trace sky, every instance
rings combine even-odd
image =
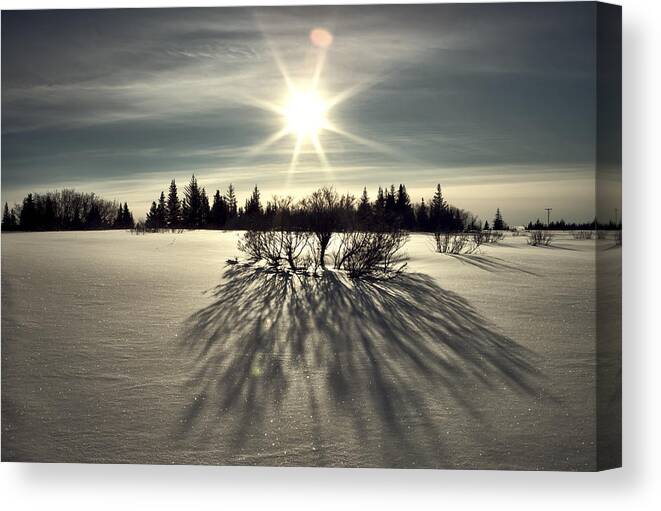
[[[449,202],[491,220],[497,206],[511,225],[545,216],[544,207],[552,207],[554,217],[584,221],[595,216],[595,8],[593,3],[510,4],[177,9],[131,9],[71,11],[3,11],[2,16],[2,201],[17,202],[28,192],[72,187],[129,203],[139,218],[174,177],[182,187],[194,173],[209,193],[233,183],[241,200],[258,184],[265,199],[275,194],[300,197],[324,184],[359,196],[364,185],[373,199],[378,186],[404,183],[414,201],[430,197],[439,182]],[[292,95],[288,82],[299,92],[310,89],[317,71],[316,94],[326,109],[324,126],[316,132],[319,147],[296,131],[282,132],[292,121],[284,110]],[[619,195],[619,179],[615,173],[608,194]],[[309,35],[317,27],[328,37],[320,43]]]

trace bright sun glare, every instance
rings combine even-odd
[[[299,138],[316,138],[319,131],[327,126],[326,113],[328,109],[322,98],[314,91],[306,92],[293,92],[290,97],[288,102],[284,109],[284,115],[289,132],[294,134]]]
[[[377,143],[353,134],[339,126],[330,119],[332,110],[338,105],[362,90],[368,83],[359,83],[332,96],[324,98],[318,92],[327,52],[332,45],[334,38],[332,33],[325,29],[318,27],[311,30],[309,35],[310,41],[317,51],[317,58],[314,71],[308,83],[301,89],[292,80],[277,52],[272,48],[275,61],[287,88],[288,94],[284,102],[276,103],[249,97],[249,104],[260,107],[280,115],[283,120],[283,127],[260,144],[253,148],[252,154],[259,153],[288,135],[294,135],[295,141],[287,174],[287,187],[296,169],[299,156],[306,151],[306,147],[311,146],[325,171],[332,172],[332,168],[328,160],[320,137],[324,131],[339,135],[356,143],[390,154],[388,149]]]

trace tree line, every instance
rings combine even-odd
[[[604,230],[621,230],[622,226],[621,222],[617,223],[611,220],[606,223],[598,222],[596,218],[590,222],[576,223],[578,222],[567,222],[563,219],[556,221],[552,221],[547,224],[541,222],[539,218],[534,222],[530,221],[527,226],[526,229],[530,231],[535,230],[558,230],[581,231]]]
[[[189,228],[230,229],[267,228],[271,226],[275,218],[285,210],[290,222],[304,230],[314,217],[326,217],[334,230],[341,230],[343,222],[350,222],[372,230],[399,229],[410,231],[450,231],[478,230],[483,227],[476,216],[466,211],[448,204],[443,195],[441,185],[437,185],[431,200],[413,204],[404,184],[387,188],[379,187],[375,199],[371,200],[365,187],[359,199],[350,194],[340,195],[328,188],[321,189],[295,203],[291,198],[274,197],[264,203],[259,189],[256,185],[242,207],[238,206],[235,188],[231,183],[224,194],[217,189],[211,198],[193,175],[180,196],[176,181],[171,180],[167,194],[162,190],[158,199],[153,201],[146,218],[145,226],[150,229],[170,229]],[[503,229],[507,227],[498,209],[493,224],[493,229]],[[486,221],[484,228],[491,228]]]
[[[133,215],[126,202],[122,204],[115,201],[106,200],[92,193],[77,192],[73,189],[64,189],[59,191],[43,193],[29,193],[20,204],[11,208],[5,202],[2,220],[2,230],[39,231],[105,229],[128,229],[133,228],[135,224]]]

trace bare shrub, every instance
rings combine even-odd
[[[291,271],[298,271],[306,269],[309,262],[308,258],[304,257],[307,249],[309,245],[310,233],[304,231],[288,230],[277,231],[277,234],[280,239],[280,245],[282,248],[282,257],[288,264]]]
[[[316,239],[312,247],[317,260],[317,265],[323,268],[325,264],[326,252],[334,233],[341,230],[349,221],[354,209],[354,197],[350,195],[339,195],[333,188],[323,187],[301,201],[300,208],[307,220],[307,228]]]
[[[247,230],[238,243],[238,249],[246,254],[249,260],[253,262],[264,260],[266,264],[272,267],[277,268],[281,265],[283,257],[283,252],[282,239],[275,230]]]
[[[496,243],[503,240],[505,238],[505,234],[501,231],[497,231],[493,230],[489,232],[491,233],[490,234],[488,243]]]
[[[604,240],[608,239],[608,232],[603,230],[598,230],[596,234],[597,234],[597,239],[600,240]]]
[[[578,240],[592,240],[594,235],[594,232],[589,230],[581,230],[579,231],[573,231],[571,232],[573,239]]]
[[[403,271],[406,265],[407,257],[400,252],[408,240],[408,234],[402,231],[369,232],[350,230],[338,234],[338,246],[333,255],[334,267],[338,269],[344,269],[350,278],[359,278],[380,276],[385,277],[393,276]]]
[[[271,229],[267,230],[247,230],[238,243],[238,249],[247,255],[249,260],[253,262],[263,261],[272,268],[280,268],[285,262],[291,271],[299,271],[307,268],[306,251],[310,234],[304,231],[285,229]]]
[[[475,231],[470,234],[476,251],[482,245],[490,242],[490,230],[478,230],[480,231]],[[438,247],[438,242],[437,245]]]
[[[448,254],[470,254],[475,252],[479,246],[475,240],[475,236],[471,237],[468,233],[435,232],[433,235],[437,253],[438,252]],[[488,236],[488,234],[482,234],[477,237],[481,244],[484,243]],[[480,231],[484,233],[488,231]]]
[[[534,246],[549,246],[553,239],[553,234],[548,231],[538,229],[531,231],[528,237],[527,241],[529,245]]]
[[[622,244],[622,232],[621,230],[617,230],[615,234],[615,245],[617,246],[621,246]]]

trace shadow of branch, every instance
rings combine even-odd
[[[349,417],[358,438],[374,430],[396,441],[398,449],[424,449],[427,441],[438,443],[440,423],[430,410],[429,399],[445,396],[447,407],[459,406],[479,420],[482,414],[475,394],[503,386],[518,394],[539,395],[541,391],[533,353],[496,331],[460,296],[439,287],[430,277],[422,274],[403,274],[387,281],[352,281],[341,274],[329,271],[316,278],[275,272],[238,264],[226,270],[223,282],[213,290],[213,302],[187,319],[181,346],[188,352],[194,366],[189,380],[196,398],[185,409],[178,434],[184,437],[200,423],[223,424],[223,442],[232,442],[230,448],[240,449],[246,436],[260,430],[285,401],[298,399],[314,422],[321,416]],[[411,419],[417,421],[416,436],[409,433]],[[323,443],[324,432],[318,427],[316,442]],[[207,437],[213,439],[213,426]]]

